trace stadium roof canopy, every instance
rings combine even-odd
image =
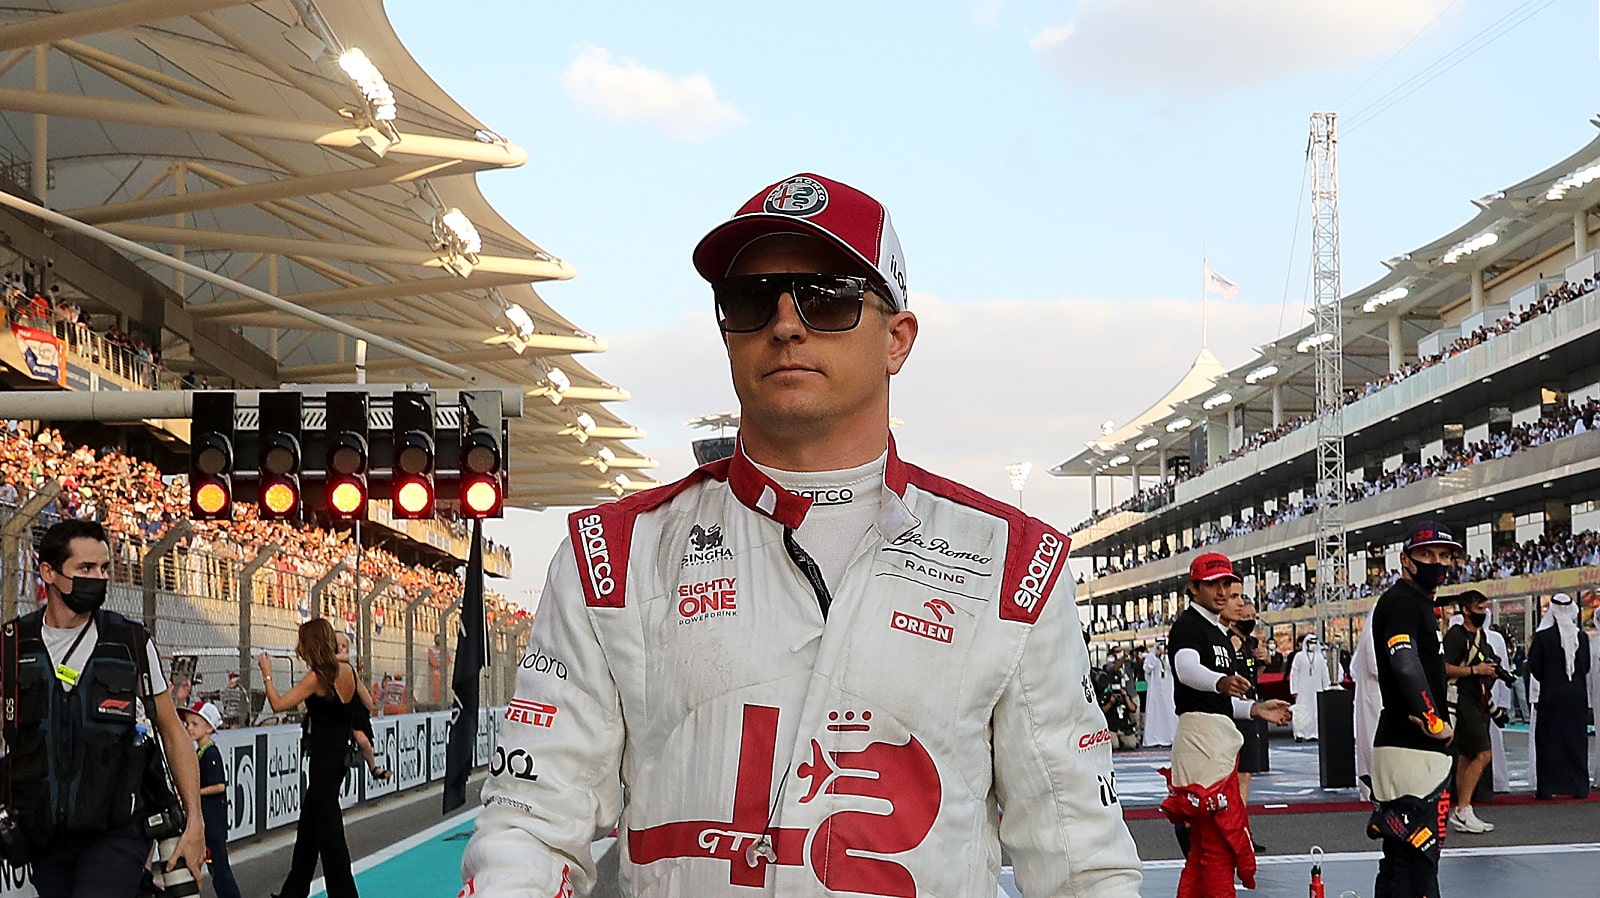
[[[1472,201],[1477,214],[1453,231],[1403,255],[1386,260],[1387,274],[1342,298],[1345,388],[1358,389],[1390,373],[1390,340],[1398,337],[1406,361],[1415,361],[1417,342],[1447,325],[1493,324],[1505,308],[1489,309],[1485,323],[1471,320],[1474,293],[1485,310],[1488,290],[1516,278],[1523,283],[1541,278],[1561,281],[1576,240],[1592,250],[1590,210],[1600,201],[1600,141],[1599,137],[1565,159],[1512,186]],[[1085,443],[1086,448],[1050,469],[1055,476],[1161,476],[1160,456],[1188,456],[1192,429],[1230,409],[1242,409],[1246,436],[1272,426],[1271,393],[1279,386],[1280,417],[1284,421],[1315,414],[1314,325],[1308,325],[1257,348],[1258,355],[1243,366],[1216,373],[1194,390],[1197,365],[1165,399],[1116,433]],[[1111,461],[1123,456],[1128,458],[1113,467]]]
[[[529,395],[524,417],[511,426],[511,504],[527,507],[580,504],[651,485],[638,471],[656,465],[623,443],[644,435],[601,405],[629,395],[585,370],[572,356],[607,348],[547,305],[532,285],[572,277],[576,269],[522,235],[490,206],[477,187],[476,173],[522,166],[528,154],[465,111],[432,80],[399,42],[378,0],[115,0],[108,2],[18,0],[0,11],[0,152],[3,175],[57,211],[468,369],[482,386],[517,386]],[[354,382],[356,346],[347,336],[148,261],[137,262],[181,297],[181,311],[164,316],[163,360],[171,367],[245,381],[186,344],[175,320],[204,331],[236,330],[269,355],[280,383]],[[467,384],[374,347],[365,362],[374,384],[426,382],[439,389]],[[367,64],[344,52],[359,48]]]

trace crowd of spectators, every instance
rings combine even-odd
[[[1547,534],[1520,544],[1512,544],[1495,551],[1492,556],[1482,551],[1470,560],[1460,569],[1463,583],[1543,573],[1567,568],[1600,565],[1600,533],[1591,530],[1578,533]]]
[[[1346,390],[1344,394],[1345,405],[1351,404],[1504,334],[1593,291],[1600,282],[1592,277],[1579,282],[1565,282],[1534,303],[1522,309],[1508,313],[1492,323],[1481,326],[1443,347],[1440,352],[1421,358],[1360,387]],[[1169,502],[1172,488],[1198,472],[1186,468],[1178,474],[1144,491],[1113,508],[1098,512],[1070,531],[1077,532],[1116,513],[1137,508],[1165,491]],[[1301,416],[1247,437],[1241,446],[1223,456],[1217,463],[1235,459],[1284,437],[1315,421],[1314,416]]]
[[[1348,486],[1344,501],[1353,503],[1427,479],[1445,475],[1475,464],[1505,457],[1550,441],[1593,430],[1600,416],[1600,399],[1591,399],[1582,404],[1572,401],[1554,408],[1537,420],[1513,426],[1508,430],[1428,459],[1405,464],[1393,470]],[[1261,530],[1314,513],[1320,504],[1316,495],[1306,495],[1296,502],[1288,503],[1274,511],[1232,521],[1226,526],[1209,523],[1203,526],[1194,546],[1179,547],[1181,553]],[[1164,542],[1157,550],[1143,558],[1125,556],[1102,565],[1097,574],[1119,573],[1172,555]]]
[[[239,503],[229,522],[193,522],[168,585],[193,595],[235,598],[237,569],[269,545],[280,549],[271,562],[273,588],[257,591],[257,602],[297,610],[305,617],[326,613],[354,621],[357,563],[364,589],[390,577],[390,607],[400,607],[432,590],[428,603],[442,610],[462,595],[460,574],[409,564],[380,546],[359,547],[347,531],[332,531],[257,518],[254,505]],[[39,519],[78,518],[100,520],[112,534],[117,564],[131,570],[147,547],[161,538],[174,523],[188,518],[188,489],[185,477],[164,477],[155,466],[119,452],[68,446],[59,431],[48,427],[35,434],[23,433],[12,420],[0,436],[0,505],[18,507],[50,479],[60,482],[63,491],[44,508]],[[342,562],[346,565],[333,583],[344,588],[330,591],[332,608],[310,609],[310,586]],[[522,616],[520,606],[491,591],[485,591],[490,623]]]
[[[30,261],[19,271],[4,272],[0,288],[9,324],[24,326],[55,335],[64,349],[141,387],[157,389],[160,369],[159,347],[152,346],[137,334],[121,330],[114,325],[102,331],[96,331],[82,306],[67,299],[57,283],[47,288]]]

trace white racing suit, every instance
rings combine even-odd
[[[1094,696],[1066,561],[1068,539],[1022,512],[900,462],[890,444],[881,512],[831,596],[799,546],[785,547],[813,501],[787,492],[738,454],[673,484],[570,516],[571,537],[553,562],[463,867],[466,895],[550,898],[587,893],[596,879],[589,844],[619,821],[622,893],[641,896],[783,895],[994,896],[1004,842],[1024,895],[1135,898],[1141,886],[1140,863],[1116,798],[1109,733]]]

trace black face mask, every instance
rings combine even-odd
[[[1411,577],[1417,585],[1426,591],[1431,592],[1437,589],[1446,579],[1449,569],[1446,564],[1417,562],[1413,560],[1415,572]]]
[[[1471,620],[1475,628],[1482,628],[1485,624],[1488,616],[1486,612],[1477,612],[1475,613],[1468,613],[1467,617]]]
[[[1249,619],[1236,622],[1236,626],[1241,635],[1250,635],[1255,628],[1257,623],[1255,619]]]
[[[96,578],[84,576],[72,577],[73,583],[71,590],[61,592],[64,604],[76,614],[92,613],[100,608],[106,599],[108,580],[103,578]]]

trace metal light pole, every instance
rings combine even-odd
[[[1006,472],[1012,487],[1017,494],[1017,505],[1019,509],[1024,509],[1023,498],[1024,486],[1031,472],[1032,466],[1031,462],[1023,461],[1010,464],[1005,467]]]

